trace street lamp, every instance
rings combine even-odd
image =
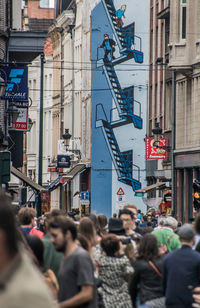
[[[63,137],[66,148],[68,148],[70,143],[71,137],[72,136],[69,132],[69,129],[65,129],[65,132],[62,137]]]
[[[162,132],[162,128],[159,127],[159,123],[157,122],[156,121],[154,129],[152,129],[152,132],[154,136],[154,146],[158,146],[161,138]]]
[[[79,159],[81,155],[81,151],[78,149],[69,149],[69,146],[72,135],[69,133],[69,129],[65,129],[65,133],[61,136],[63,137],[66,148],[67,153],[68,152],[71,152],[76,155],[77,155],[78,160]]]

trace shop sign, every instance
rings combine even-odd
[[[166,148],[167,144],[167,139],[163,138],[161,138],[157,147],[155,146],[155,142],[154,138],[146,138],[146,159],[166,159],[167,157],[167,152]]]

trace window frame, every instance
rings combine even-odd
[[[187,0],[180,0],[180,39],[181,41],[185,41],[187,37]]]

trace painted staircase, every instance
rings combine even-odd
[[[106,142],[113,162],[118,176],[119,181],[132,187],[134,191],[140,189],[141,189],[141,184],[139,181],[139,167],[135,165],[133,165],[132,156],[132,150],[124,153],[120,151],[116,138],[114,134],[112,124],[105,120],[97,120],[96,122],[96,126],[97,128],[101,127],[103,132],[104,137]],[[138,179],[137,179],[133,178],[133,166],[135,166],[138,170]]]
[[[135,102],[133,98],[130,99],[128,95],[126,95],[125,91],[123,91],[120,84],[116,73],[111,61],[106,62],[102,60],[99,60],[98,63],[99,66],[103,66],[103,70],[107,79],[110,88],[117,108],[119,115],[122,119],[126,119],[129,123],[133,123],[135,127],[135,128],[142,129],[143,125],[142,117],[135,114],[134,113],[134,102],[136,105],[136,100]]]

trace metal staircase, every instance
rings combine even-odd
[[[143,53],[141,50],[141,38],[135,35],[135,24],[133,23],[125,27],[121,28],[120,29],[117,25],[116,18],[116,10],[112,0],[102,0],[103,5],[105,9],[111,27],[115,38],[119,47],[122,56],[117,59],[113,61],[113,65],[115,65],[132,58],[134,58],[136,63],[143,63]],[[139,42],[139,49],[136,43],[136,38]]]
[[[133,164],[132,157],[132,150],[124,153],[120,151],[116,138],[114,134],[112,124],[110,123],[106,120],[100,119],[102,120],[96,120],[96,126],[97,128],[101,127],[103,132],[104,137],[106,142],[113,162],[118,176],[119,181],[132,187],[134,191],[139,189],[141,188],[141,184],[139,181],[140,171],[139,167]],[[133,166],[138,169],[138,179],[133,178]],[[104,107],[101,104],[102,108]]]
[[[133,123],[135,127],[135,128],[142,129],[143,125],[143,122],[141,116],[141,110],[140,103],[136,101],[133,97],[128,95],[127,91],[122,90],[122,89],[117,76],[114,68],[111,61],[105,62],[102,59],[101,62],[99,60],[98,64],[99,66],[103,65],[103,69],[109,85],[120,117],[123,119],[126,119],[129,123]],[[139,104],[140,111],[139,115],[134,114],[134,106],[135,104]]]

